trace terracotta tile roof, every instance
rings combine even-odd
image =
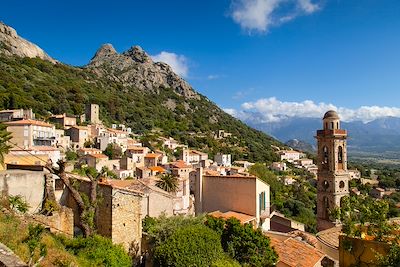
[[[311,267],[316,265],[325,255],[324,253],[313,247],[303,242],[290,237],[283,241],[278,239],[274,237],[270,237],[271,241],[271,244],[275,249],[279,257],[278,266],[281,264],[285,266],[296,267]]]
[[[243,224],[250,222],[256,219],[255,217],[247,214],[231,211],[225,212],[221,212],[219,210],[215,211],[207,214],[209,215],[218,218],[228,219],[233,217],[237,219]]]
[[[94,148],[81,148],[79,149],[78,150],[78,151],[91,152],[101,152],[101,150]]]
[[[159,166],[152,166],[154,167],[150,167],[148,168],[152,171],[161,172],[161,173],[166,171],[163,167]]]
[[[339,227],[334,227],[317,233],[317,239],[328,246],[338,249],[339,247],[339,237],[341,234],[341,227],[337,226]]]
[[[148,153],[150,154],[146,154],[145,157],[146,158],[157,158],[161,156],[160,154],[152,153]]]
[[[170,165],[174,168],[180,168],[178,169],[185,168],[190,168],[192,167],[188,165],[182,160],[177,160],[179,161],[171,162]]]
[[[89,154],[85,156],[87,156],[97,158],[108,159],[108,156],[107,156],[103,154]]]
[[[190,150],[190,153],[200,155],[209,155],[206,153],[195,150]]]
[[[220,173],[218,171],[212,170],[205,170],[204,173],[206,176],[220,176]]]
[[[18,125],[33,125],[47,127],[53,127],[53,125],[42,121],[28,119],[24,119],[24,120],[13,121],[9,122],[6,122],[3,124],[11,126]]]

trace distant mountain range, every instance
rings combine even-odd
[[[394,117],[385,117],[366,123],[360,121],[348,122],[342,122],[341,128],[348,130],[348,138],[349,154],[362,152],[369,153],[381,153],[400,152],[400,118]],[[322,129],[322,120],[317,118],[297,118],[293,117],[284,119],[278,122],[260,123],[256,123],[253,121],[246,121],[247,124],[253,127],[271,135],[281,141],[284,142],[295,139],[314,145],[316,141],[314,137],[317,129]]]

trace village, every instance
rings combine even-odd
[[[329,192],[330,177],[326,178],[321,188],[319,174],[324,176],[324,169],[328,163],[325,146],[318,155],[319,164],[305,153],[284,147],[275,149],[280,161],[271,163],[268,167],[286,186],[295,183],[297,178],[290,169],[299,169],[309,174],[311,182],[318,187],[318,232],[316,236],[306,232],[304,224],[287,217],[271,206],[270,185],[247,171],[256,163],[240,160],[233,161],[230,154],[216,153],[212,159],[208,154],[191,148],[169,137],[159,137],[160,148],[148,147],[140,141],[140,135],[134,134],[132,129],[121,124],[114,124],[108,127],[101,123],[99,105],[89,104],[82,116],[68,116],[64,114],[49,115],[47,121],[37,120],[32,110],[0,110],[0,122],[4,123],[12,136],[12,147],[4,159],[4,166],[0,173],[0,189],[3,195],[22,197],[29,205],[28,213],[35,221],[44,225],[52,232],[65,234],[72,237],[83,233],[79,204],[63,180],[51,170],[57,170],[59,163],[63,161],[64,173],[79,184],[75,189],[90,196],[92,179],[96,176],[97,193],[102,199],[96,207],[95,223],[97,233],[112,239],[113,243],[123,245],[126,250],[134,248],[139,256],[142,251],[142,221],[147,217],[172,216],[193,216],[203,214],[226,219],[234,217],[244,224],[251,224],[255,228],[259,228],[269,237],[279,256],[278,266],[336,266],[339,262],[339,234],[337,228],[330,222],[326,211],[331,203],[338,203],[337,195],[362,194],[355,188],[348,188],[348,180],[354,180],[373,186],[370,195],[378,199],[396,190],[379,188],[376,178],[363,178],[357,169],[347,170],[347,157],[345,146],[339,146],[339,157],[334,168],[338,168],[338,177],[347,183],[337,185],[338,191]],[[323,120],[336,122],[332,129],[342,137],[346,134],[339,127],[337,115],[331,114]],[[38,213],[50,202],[55,207],[46,215]],[[222,139],[232,135],[221,130],[215,133],[215,138]],[[317,131],[317,139],[323,145],[326,132]]]

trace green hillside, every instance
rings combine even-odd
[[[247,126],[223,111],[213,103],[203,96],[198,99],[192,99],[186,98],[176,93],[171,88],[159,88],[155,90],[142,90],[125,86],[121,83],[100,78],[95,74],[86,69],[73,67],[62,64],[54,64],[38,59],[0,56],[0,109],[25,108],[32,108],[38,117],[46,118],[50,113],[82,114],[86,103],[96,103],[100,105],[101,111],[101,118],[106,124],[117,123],[124,123],[130,126],[135,133],[144,133],[156,128],[161,129],[165,136],[171,136],[193,147],[201,149],[212,154],[220,151],[233,154],[233,159],[244,159],[254,161],[271,161],[276,159],[271,145],[283,146],[279,142],[263,133]],[[216,141],[212,133],[220,129],[231,132],[234,137]],[[168,101],[176,103],[173,108],[167,105]],[[201,133],[195,135],[190,132]]]

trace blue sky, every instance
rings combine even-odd
[[[318,116],[327,107],[338,109],[347,120],[360,119],[365,121],[384,115],[400,116],[400,1],[393,0],[270,0],[134,1],[49,1],[7,1],[1,4],[0,19],[15,28],[21,36],[39,45],[54,58],[71,65],[85,65],[102,43],[112,43],[120,53],[133,45],[139,45],[158,60],[164,59],[174,65],[197,90],[239,118],[243,112],[263,114],[266,121],[271,119],[270,113],[278,112],[288,116],[299,114],[306,116]]]

